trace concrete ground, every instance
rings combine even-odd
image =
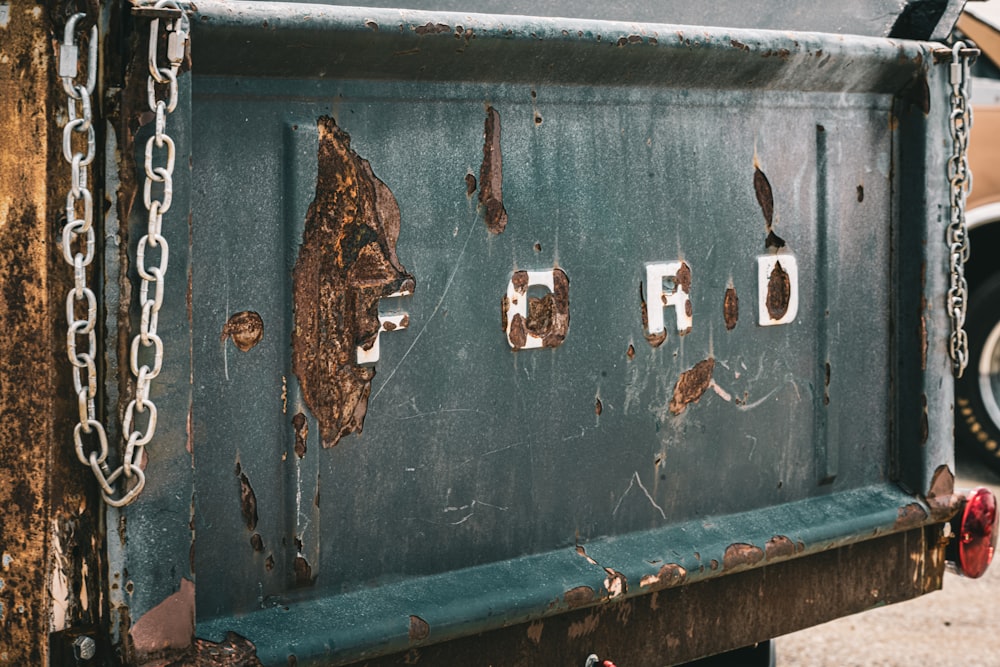
[[[981,580],[969,580],[950,573],[946,574],[943,590],[910,601],[873,610],[785,636],[776,640],[778,667],[858,667],[928,665],[960,665],[964,667],[1000,667],[1000,616],[997,604],[1000,599],[1000,555]],[[956,487],[989,486],[1000,498],[1000,477],[960,451],[957,462]]]

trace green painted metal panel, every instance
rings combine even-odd
[[[288,655],[335,664],[463,635],[828,549],[942,519],[925,497],[950,461],[950,395],[943,312],[946,90],[930,44],[857,37],[308,5],[200,1],[192,19],[192,70],[182,81],[179,146],[190,159],[190,191],[174,200],[191,218],[168,238],[189,253],[190,281],[171,280],[166,299],[175,316],[166,347],[174,369],[157,388],[164,443],[150,452],[148,490],[126,514],[128,539],[114,548],[112,568],[134,583],[120,598],[136,621],[191,578],[195,580],[195,633],[216,642],[232,630],[252,640],[265,664],[284,664]],[[378,337],[377,361],[359,364],[356,347],[371,343],[378,316],[391,322]]]

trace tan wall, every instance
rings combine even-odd
[[[969,159],[973,175],[973,189],[970,195],[967,206],[970,210],[984,204],[1000,201],[1000,106],[976,106],[974,110],[974,122],[970,137]]]

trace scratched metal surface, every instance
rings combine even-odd
[[[153,499],[177,514],[193,499],[196,633],[215,642],[232,629],[254,641],[265,663],[283,664],[287,656],[344,661],[558,612],[580,602],[567,593],[589,589],[585,603],[650,591],[663,564],[676,564],[686,582],[899,529],[900,510],[928,491],[933,470],[951,464],[944,361],[919,369],[918,303],[940,298],[940,250],[923,246],[928,206],[941,187],[925,170],[939,149],[921,136],[943,132],[942,109],[900,111],[900,91],[927,69],[926,44],[741,31],[703,31],[687,37],[672,27],[368,10],[267,8],[249,3],[198,3],[191,91],[191,480],[180,483],[175,501]],[[318,305],[293,302],[293,274],[317,184],[320,118],[331,116],[400,207],[397,258],[416,283],[412,296],[381,300],[382,314],[408,314],[408,328],[383,333],[362,429],[326,449],[291,362],[294,311]],[[501,326],[503,297],[514,272],[555,268],[569,276],[570,325],[564,341],[555,348],[513,351]],[[667,307],[667,339],[656,348],[646,340],[640,295],[648,264],[675,260],[690,268],[691,332],[681,336]],[[798,313],[787,325],[759,326],[758,257],[796,260]],[[506,229],[492,234],[466,175],[479,179],[488,106],[498,114]],[[135,561],[130,574],[172,586],[190,564],[177,544]],[[264,336],[246,352],[222,334],[232,314],[258,312]],[[677,389],[683,375],[711,359],[711,378],[685,399]],[[773,231],[786,245],[770,248],[758,173],[773,195]],[[941,313],[924,318],[933,354],[943,348]],[[931,395],[922,441],[892,421],[913,421]],[[728,287],[739,296],[739,316],[731,330],[722,312]],[[309,432],[297,453],[294,417],[301,412]],[[915,157],[901,164],[898,145],[915,137]],[[938,73],[931,68],[932,99],[945,99]],[[155,539],[155,527],[139,526],[136,544]],[[452,34],[458,22],[475,28],[475,39]],[[900,281],[929,263],[929,279]],[[904,366],[911,381],[902,387],[891,380]],[[132,606],[133,622],[154,604]]]

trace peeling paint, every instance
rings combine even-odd
[[[294,323],[292,334],[292,361],[306,405],[318,421],[323,447],[333,447],[345,434],[361,433],[375,369],[358,363],[357,347],[371,348],[381,328],[378,307],[379,299],[398,293],[413,293],[415,282],[400,263],[395,252],[400,226],[400,210],[389,188],[375,176],[369,163],[350,148],[350,136],[337,126],[333,118],[323,116],[318,120],[319,144],[316,195],[309,208],[293,279]]]
[[[766,308],[771,320],[783,320],[788,310],[791,297],[791,284],[788,272],[783,269],[779,260],[771,272],[767,287]]]
[[[730,331],[736,327],[739,316],[739,300],[734,286],[729,286],[726,290],[723,305],[723,312],[726,329]]]
[[[748,567],[755,565],[764,559],[765,555],[763,550],[753,545],[744,543],[736,543],[731,545],[726,549],[723,560],[723,570],[730,570],[735,568]]]
[[[585,617],[582,620],[571,623],[567,629],[567,635],[570,640],[576,640],[594,633],[600,625],[600,614],[595,612]]]
[[[180,581],[179,590],[166,598],[143,615],[133,623],[129,633],[132,639],[135,652],[139,658],[170,649],[185,649],[191,645],[194,639],[195,605],[195,584],[191,581],[183,577]]]
[[[916,527],[923,524],[929,515],[920,503],[914,502],[902,507],[897,510],[897,518],[893,528],[898,529],[904,529]]]
[[[684,412],[688,404],[698,402],[701,397],[711,384],[715,363],[715,359],[710,357],[698,363],[692,368],[682,373],[674,388],[674,393],[669,405],[670,411],[674,414],[680,414]]]
[[[418,35],[439,34],[451,32],[451,28],[449,25],[440,23],[436,24],[429,22],[424,25],[414,27],[413,30]]]
[[[262,340],[264,330],[263,320],[258,313],[251,311],[242,311],[232,315],[224,326],[220,336],[220,342],[230,338],[238,349],[246,353]]]
[[[534,621],[527,626],[526,632],[529,639],[533,644],[537,646],[541,645],[541,641],[544,627],[544,623],[541,621]]]
[[[683,584],[686,580],[687,572],[685,568],[675,563],[669,563],[662,566],[655,575],[647,575],[641,578],[640,583],[640,587],[648,587],[652,591],[664,589]]]
[[[609,568],[604,568],[607,576],[603,583],[608,599],[613,599],[626,594],[628,589],[626,577],[622,573]]]
[[[292,423],[294,430],[294,450],[299,459],[303,458],[307,452],[307,442],[309,430],[307,420],[304,414],[300,412],[294,415],[292,419]]]
[[[423,641],[429,636],[430,632],[429,624],[424,620],[418,616],[414,615],[410,615],[409,620],[409,630],[408,635],[411,642]]]
[[[250,483],[249,479],[237,461],[236,468],[236,475],[240,484],[240,509],[247,529],[252,532],[256,529],[258,519],[256,495]]]
[[[770,538],[765,546],[765,557],[769,560],[776,558],[783,558],[793,556],[797,553],[795,544],[787,536],[780,535]]]
[[[930,488],[926,495],[926,501],[935,519],[940,520],[948,519],[960,508],[962,498],[954,491],[954,475],[947,465],[941,465],[935,471],[932,477]]]
[[[778,249],[785,246],[785,241],[775,234],[773,228],[774,206],[773,192],[769,181],[760,167],[755,154],[754,161],[754,171],[753,182],[755,194],[765,220],[765,228],[766,234],[765,247],[769,249]]]
[[[218,643],[211,642],[203,639],[196,639],[189,650],[185,653],[183,657],[171,663],[165,667],[186,667],[191,664],[200,667],[264,667],[256,655],[256,648],[252,642],[234,632],[227,632],[223,641]]]
[[[295,583],[296,587],[303,587],[312,586],[315,582],[315,578],[312,573],[312,568],[306,559],[301,554],[296,556],[293,563],[293,568]]]
[[[479,201],[488,230],[493,234],[502,234],[507,224],[507,213],[502,201],[502,162],[500,114],[494,107],[488,106],[486,110],[486,118],[484,126],[483,160],[481,165],[479,179]]]
[[[596,598],[596,593],[590,586],[579,586],[565,592],[563,596],[563,601],[568,608],[577,608],[592,603]]]

